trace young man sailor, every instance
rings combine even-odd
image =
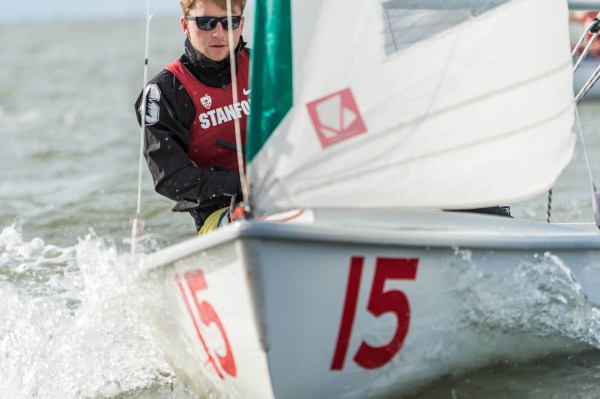
[[[245,146],[247,118],[250,114],[250,105],[248,100],[250,59],[242,37],[244,22],[243,11],[247,0],[232,0],[232,25],[227,24],[226,0],[180,0],[183,15],[180,22],[186,37],[183,55],[150,80],[135,104],[139,123],[142,104],[142,94],[146,96],[144,153],[157,192],[177,202],[172,211],[189,212],[194,219],[198,233],[203,234],[235,218],[231,214],[240,215],[241,207],[235,212],[229,212],[232,199],[242,200],[242,194],[238,169],[234,123],[239,119],[243,146]],[[238,93],[238,102],[233,102],[228,35],[229,28],[233,31]]]

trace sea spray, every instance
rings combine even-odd
[[[146,391],[145,398],[162,389],[169,393],[169,397],[188,397],[184,389],[175,384],[169,367],[145,332],[145,327],[138,317],[137,305],[147,303],[144,287],[137,284],[140,270],[140,259],[129,254],[120,255],[113,244],[91,234],[71,248],[60,248],[45,244],[39,237],[29,242],[23,240],[18,228],[11,226],[4,229],[0,235],[0,354],[0,372],[2,376],[4,396],[17,399],[23,398],[101,398],[122,397],[129,392],[139,394]]]
[[[464,307],[462,326],[473,326],[479,331],[493,331],[497,333],[525,335],[538,337],[561,338],[571,339],[574,343],[585,343],[600,348],[600,310],[591,303],[580,283],[571,269],[565,265],[560,257],[549,252],[537,254],[530,257],[524,256],[513,265],[507,265],[500,269],[490,270],[479,266],[471,251],[457,250],[456,254],[461,275],[456,288],[456,295],[461,296]],[[591,263],[579,269],[593,269],[600,274],[600,264],[590,259]]]

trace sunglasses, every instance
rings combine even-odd
[[[185,18],[188,20],[195,20],[198,28],[206,31],[215,29],[218,23],[220,22],[224,30],[229,30],[228,21],[227,17],[198,16],[186,16]],[[243,16],[231,16],[232,23],[231,27],[234,30],[239,27],[242,17]]]

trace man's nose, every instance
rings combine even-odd
[[[222,24],[222,23],[219,22],[213,30],[213,36],[221,36],[225,34],[227,34],[227,32],[224,28]]]

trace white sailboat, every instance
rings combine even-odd
[[[250,202],[257,215],[270,210],[269,217],[245,220],[145,257],[149,288],[155,292],[151,324],[156,338],[179,378],[200,393],[243,398],[382,398],[406,393],[448,372],[507,359],[524,360],[550,353],[580,350],[600,345],[582,331],[597,329],[591,316],[599,303],[600,236],[595,225],[559,225],[477,213],[447,211],[514,203],[548,190],[571,158],[574,146],[572,74],[566,1],[528,0],[274,0],[257,2],[252,77],[252,118],[247,147]]]

